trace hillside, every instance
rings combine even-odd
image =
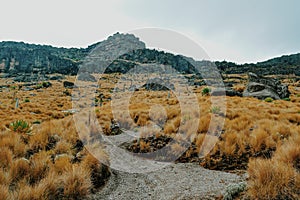
[[[268,60],[263,62],[259,62],[255,64],[254,63],[238,65],[238,64],[231,62],[221,61],[223,62],[215,62],[219,69],[223,71],[224,73],[233,74],[238,74],[248,72],[254,72],[258,74],[267,75],[277,75],[281,74],[283,75],[294,74],[298,76],[300,75],[300,54],[294,54],[292,55],[286,55]]]
[[[138,63],[141,64],[154,63],[172,66],[175,69],[181,73],[188,74],[196,73],[195,65],[206,68],[214,64],[209,61],[195,61],[191,58],[155,50],[146,49],[146,44],[131,34],[124,34],[116,33],[106,40],[93,44],[86,48],[59,48],[46,45],[27,44],[23,42],[0,42],[0,72],[4,72],[6,77],[16,77],[15,81],[23,81],[44,80],[48,79],[47,74],[57,73],[69,75],[76,75],[80,66],[84,62],[87,55],[92,52],[100,56],[110,57],[110,64],[105,72],[110,73],[116,72],[123,73],[127,72]],[[257,63],[243,64],[239,65],[235,63],[224,61],[215,63],[219,70],[225,74],[240,74],[250,72],[264,75],[287,74],[291,74],[300,75],[300,54],[293,54],[295,55],[284,56]],[[127,52],[128,49],[138,49],[134,51]],[[109,51],[109,55],[104,54]],[[111,59],[117,57],[119,59]],[[119,54],[123,56],[118,57]],[[130,48],[134,46],[136,48]]]

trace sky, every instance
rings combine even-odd
[[[200,45],[212,60],[225,60],[240,63],[245,63],[262,61],[273,57],[300,52],[300,11],[300,1],[296,0],[186,0],[100,0],[25,0],[1,0],[0,23],[1,27],[0,36],[0,41],[23,41],[29,43],[46,44],[61,47],[84,47],[105,39],[116,32],[129,32],[133,30],[152,27],[160,29],[165,29],[180,33]]]

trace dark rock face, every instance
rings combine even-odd
[[[108,73],[126,73],[131,69],[138,65],[154,63],[158,65],[173,66],[171,67],[183,74],[193,74],[197,73],[195,68],[187,59],[182,56],[155,50],[145,49],[138,49],[121,56],[109,65],[105,72]]]
[[[268,97],[270,97],[276,100],[280,99],[287,98],[289,97],[290,93],[288,89],[288,86],[284,85],[278,80],[259,76],[253,73],[249,73],[249,82],[246,89],[243,94],[244,97],[255,97],[259,99],[264,99]]]

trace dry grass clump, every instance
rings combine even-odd
[[[300,197],[300,142],[299,135],[294,138],[290,138],[290,140],[281,146],[276,152],[272,159],[254,159],[249,162],[249,166],[248,170],[249,178],[247,195],[251,198],[256,199],[299,199]]]
[[[0,200],[5,200],[9,199],[10,195],[9,193],[9,189],[8,186],[0,184],[0,192],[1,196],[0,194]]]
[[[96,188],[98,188],[103,185],[110,174],[108,167],[103,164],[109,165],[107,155],[103,153],[97,155],[100,160],[105,162],[101,163],[87,152],[84,148],[78,137],[72,118],[67,118],[62,120],[44,122],[40,126],[34,127],[31,134],[25,139],[22,139],[23,133],[16,131],[8,130],[0,132],[0,186],[1,198],[8,199],[81,199],[92,192]]]
[[[92,187],[92,184],[90,176],[91,176],[90,172],[82,166],[74,165],[70,170],[66,171],[61,178],[63,182],[64,188],[63,197],[67,199],[80,199],[85,196],[89,194]]]

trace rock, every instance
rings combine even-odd
[[[25,87],[24,89],[23,87],[23,91],[30,91],[35,90],[33,88],[29,87]]]
[[[262,77],[257,75],[253,73],[249,73],[249,81],[247,86],[243,94],[244,97],[254,97],[260,99],[264,99],[268,97],[270,97],[276,100],[286,98],[288,98],[290,94],[289,90],[287,85],[283,85],[279,80],[270,78]]]
[[[53,85],[49,82],[43,82],[42,85],[44,88],[47,88],[52,86]]]
[[[151,79],[147,81],[145,85],[141,86],[147,90],[158,91],[163,91],[172,90],[174,91],[175,89],[174,84],[171,83],[167,80],[163,80],[159,78],[153,78],[155,79]]]
[[[223,88],[218,89],[218,88],[214,90],[213,90],[211,94],[213,96],[224,96],[222,95],[231,96],[238,96],[242,97],[242,93],[238,92],[238,91],[231,89],[233,88],[229,88],[221,89]]]
[[[50,77],[50,80],[61,80],[66,78],[63,76],[58,75]]]
[[[96,82],[97,81],[95,77],[92,75],[88,73],[80,73],[77,77],[78,80],[85,81]]]
[[[65,88],[73,88],[74,87],[74,83],[69,81],[64,81],[63,84]]]

